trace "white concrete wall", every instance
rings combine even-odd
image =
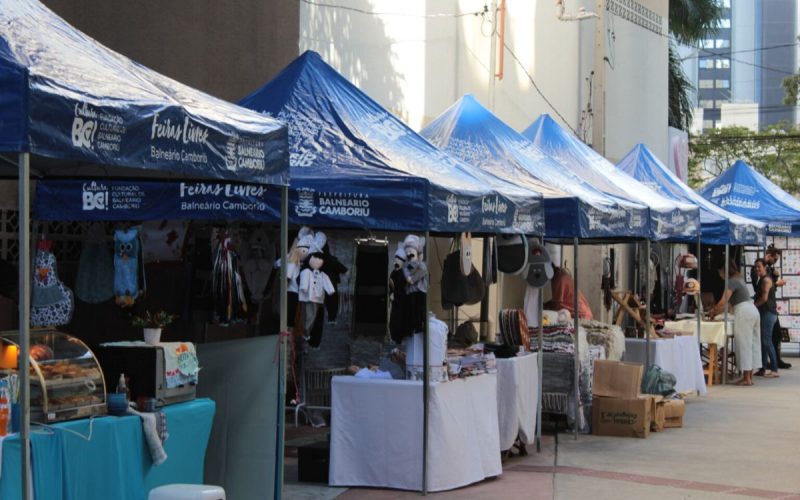
[[[720,122],[722,127],[738,126],[747,128],[754,132],[759,131],[759,105],[756,103],[723,103],[721,106],[721,118]]]
[[[423,127],[465,93],[472,93],[484,104],[490,107],[490,17],[470,15],[445,17],[452,14],[481,12],[485,0],[397,2],[393,0],[338,0],[336,4],[380,15],[300,3],[300,50],[313,49],[363,90],[417,129]],[[594,64],[595,20],[568,22],[557,20],[554,1],[507,0],[506,43],[519,59],[518,64],[507,50],[504,54],[503,79],[495,81],[493,109],[498,116],[517,130],[524,129],[545,111],[560,121],[554,107],[570,127],[579,129],[581,111],[588,106],[588,80]],[[645,142],[660,158],[667,158],[669,140],[667,118],[667,39],[616,16],[607,16],[605,46],[612,66],[606,64],[606,156],[615,163],[637,143]],[[600,314],[600,270],[607,247],[595,246],[581,248],[579,279],[596,315]],[[521,306],[520,285],[506,279],[503,306]],[[667,29],[667,3],[662,0],[638,0],[641,4],[662,16],[664,35]],[[582,6],[589,12],[598,9],[596,0],[565,0],[568,13]],[[620,285],[627,288],[629,277],[621,248],[619,253]],[[534,89],[526,72],[530,74],[551,105]],[[591,139],[589,127],[579,130]]]

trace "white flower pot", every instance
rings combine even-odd
[[[152,345],[156,345],[160,343],[161,331],[163,330],[160,328],[144,328],[143,330],[145,343]]]

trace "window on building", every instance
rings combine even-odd
[[[726,28],[730,28],[731,26],[731,20],[728,18],[724,19],[721,19],[719,24],[719,28],[725,29]]]
[[[716,88],[718,88],[725,89],[730,88],[730,81],[728,80],[716,80]]]
[[[716,48],[729,48],[730,46],[730,40],[722,39],[717,39],[715,45]]]
[[[729,8],[731,7],[731,3],[730,0],[717,0],[718,5],[719,5],[724,8]]]
[[[716,59],[715,62],[715,67],[718,69],[729,69],[730,67],[730,59],[724,58],[726,59]]]
[[[702,69],[710,69],[714,67],[714,61],[713,59],[709,59],[705,58],[707,59],[700,59],[699,63],[699,67]]]
[[[699,82],[699,88],[703,89],[714,88],[714,80],[706,79],[701,79]]]
[[[714,101],[710,99],[700,99],[698,103],[700,108],[709,109],[714,107]]]
[[[702,48],[714,48],[715,40],[709,39],[707,39],[702,41]]]

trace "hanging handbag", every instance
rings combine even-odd
[[[463,305],[470,305],[479,303],[484,298],[486,286],[477,269],[470,263],[470,272],[466,275],[461,271],[466,261],[460,247],[453,239],[450,252],[444,261],[441,286],[441,299],[443,308],[459,307]]]
[[[497,238],[497,258],[499,271],[509,274],[515,275],[523,273],[527,269],[528,257],[528,241],[524,234],[512,234],[510,235],[499,235]]]

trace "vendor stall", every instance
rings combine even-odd
[[[0,1],[0,123],[0,153],[10,175],[18,178],[19,200],[19,358],[21,421],[18,454],[22,498],[33,498],[28,485],[35,485],[40,496],[43,480],[58,488],[59,482],[41,475],[44,467],[53,467],[56,472],[74,459],[73,453],[108,463],[110,448],[102,448],[102,454],[87,453],[79,446],[58,454],[61,427],[53,427],[55,441],[42,440],[30,434],[29,347],[31,316],[30,218],[31,172],[41,179],[57,176],[107,180],[113,177],[179,178],[185,181],[207,180],[247,182],[258,185],[286,186],[288,179],[287,131],[279,122],[219,100],[157,74],[97,43],[73,28],[36,0]],[[142,481],[135,468],[130,469],[130,486],[140,492],[146,487],[179,479],[201,481],[198,464],[208,433],[198,428],[189,436],[196,441],[188,461],[194,464],[192,474],[176,477],[153,475],[153,482]],[[115,195],[105,185],[88,183],[80,190],[81,209],[86,212],[103,211],[113,208]],[[114,456],[142,465],[141,429],[136,417],[119,419],[136,446]],[[116,419],[102,419],[63,425],[66,430],[74,425],[84,430],[87,425],[98,433],[114,432]],[[77,476],[65,472],[62,477],[81,481],[85,474],[92,474],[92,484],[96,483],[98,471],[88,466]],[[59,290],[64,291],[52,265],[45,278],[55,278]],[[286,191],[283,187],[283,220],[286,216]],[[204,414],[213,413],[213,403],[206,403]],[[37,459],[31,472],[31,452]],[[3,481],[12,481],[13,475],[3,475]],[[178,458],[186,450],[174,449]],[[54,454],[45,460],[39,453]],[[124,203],[136,204],[134,199],[125,199]],[[177,438],[176,447],[186,442]],[[120,498],[109,490],[109,497]]]
[[[618,167],[643,183],[658,187],[662,193],[672,199],[696,204],[700,209],[700,234],[697,240],[697,274],[700,279],[701,252],[699,244],[714,245],[725,245],[727,262],[728,258],[728,249],[730,245],[763,245],[765,240],[765,225],[757,220],[734,213],[712,203],[695,192],[684,183],[643,144],[639,144],[619,162]],[[728,333],[728,318],[714,325],[701,323],[701,310],[698,306],[696,310],[697,316],[693,332],[700,343],[709,343],[703,338],[711,331],[721,331],[721,336],[717,333],[709,346],[709,384],[713,383],[715,368],[718,364],[718,353],[724,356],[725,340]],[[677,328],[685,332],[685,325],[669,325],[665,324],[665,328]],[[696,291],[699,302],[702,280],[700,290]],[[677,238],[673,241],[689,241],[681,238]],[[726,377],[726,369],[723,373],[723,381]],[[724,315],[727,316],[727,304]],[[681,294],[682,289],[675,292]]]
[[[386,309],[385,287],[390,272],[399,272],[398,284],[424,302],[424,310],[430,310],[426,282],[420,287],[405,274],[410,262],[419,262],[429,250],[425,244],[431,232],[448,233],[472,231],[481,234],[509,233],[538,234],[543,229],[540,193],[512,185],[484,173],[435,148],[340,75],[313,52],[305,52],[266,85],[241,101],[242,105],[289,121],[291,155],[297,161],[292,168],[292,220],[297,223],[336,229],[350,228],[370,231],[371,240],[357,241],[356,246],[377,242],[374,231],[425,231],[425,236],[408,235],[394,252],[398,267],[370,273],[380,296],[373,309]],[[485,438],[481,447],[448,438],[440,441],[439,435],[456,436],[465,431],[452,421],[446,423],[454,430],[443,430],[437,405],[444,400],[458,407],[470,404],[473,385],[491,401],[496,401],[497,386],[494,375],[481,375],[466,381],[426,384],[415,381],[332,378],[332,423],[330,476],[332,484],[363,485],[382,485],[426,491],[456,487],[501,473],[496,403],[492,403],[493,416],[487,414],[471,424]],[[350,433],[362,434],[348,423],[366,423],[386,434],[385,425],[403,427],[386,446],[371,440],[370,449],[350,447]],[[432,372],[441,381],[442,365],[430,362],[430,344],[417,332],[408,346],[422,344],[422,357],[406,364],[408,375],[430,381]],[[469,466],[452,475],[433,454],[459,455]],[[403,404],[386,403],[396,410],[386,413],[374,399],[385,393],[396,394]],[[404,461],[400,467],[387,467],[401,442],[405,455],[418,458]],[[402,333],[408,316],[416,317],[415,313],[398,318],[398,343],[411,338]],[[383,318],[375,323],[375,334],[383,339],[388,328]],[[376,252],[389,257],[388,242]],[[363,460],[375,454],[382,454],[382,459]],[[385,474],[375,474],[373,467],[379,467]],[[430,339],[426,320],[424,337]],[[358,403],[342,405],[342,400]]]

